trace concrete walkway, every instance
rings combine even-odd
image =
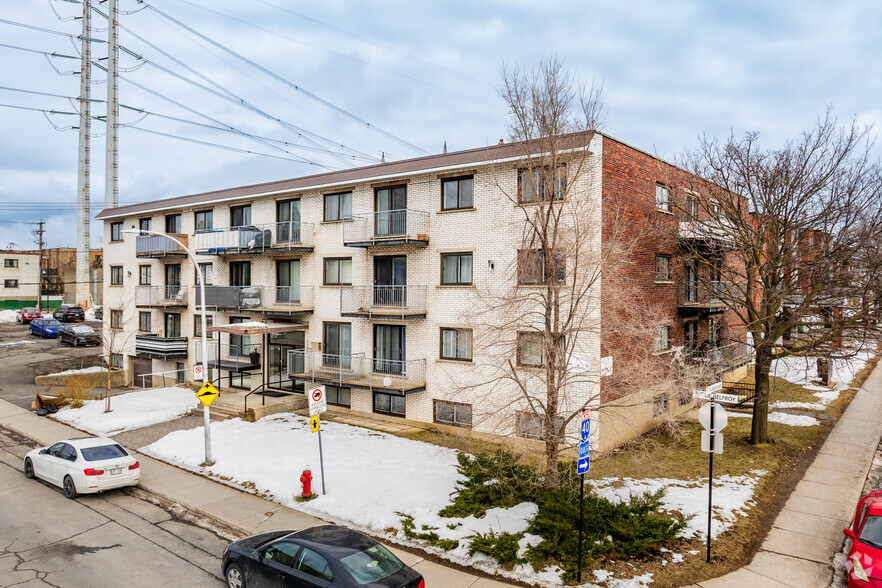
[[[796,487],[775,521],[760,550],[749,565],[727,575],[694,585],[703,588],[722,588],[752,586],[767,588],[790,587],[803,588],[808,587],[827,588],[833,577],[831,564],[834,554],[841,551],[845,537],[841,531],[850,524],[882,434],[882,365],[874,370],[829,435],[802,480]]]
[[[216,482],[141,454],[135,454],[142,465],[141,489],[217,521],[245,535],[275,529],[302,528],[326,523],[319,519]],[[39,417],[30,411],[0,400],[0,424],[43,445],[50,445],[60,439],[83,436],[81,431],[47,418]],[[484,578],[426,560],[420,556],[388,546],[407,564],[421,573],[429,586],[452,588],[501,588],[512,585]]]

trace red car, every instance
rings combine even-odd
[[[843,530],[844,534],[851,540],[852,545],[848,552],[846,564],[849,588],[882,588],[882,490],[874,490],[860,500],[857,506],[852,526]]]
[[[38,308],[22,308],[18,313],[17,318],[18,322],[24,324],[28,324],[32,320],[36,318],[42,318],[42,311]]]

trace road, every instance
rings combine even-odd
[[[0,587],[16,585],[74,587],[163,586],[223,586],[219,568],[220,558],[227,541],[214,532],[196,525],[138,497],[117,491],[67,500],[57,488],[38,481],[26,479],[21,470],[21,458],[34,444],[0,426]]]

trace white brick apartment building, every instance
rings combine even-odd
[[[0,266],[0,303],[0,309],[16,309],[28,306],[36,306],[39,291],[40,269],[40,260],[38,252],[31,252],[6,250],[0,252],[0,258],[3,262]]]

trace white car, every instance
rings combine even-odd
[[[38,448],[27,453],[24,459],[24,473],[27,478],[39,478],[62,488],[66,498],[75,498],[78,494],[95,493],[118,488],[137,485],[140,480],[140,463],[121,446],[109,438],[83,437],[60,441],[47,448]]]

